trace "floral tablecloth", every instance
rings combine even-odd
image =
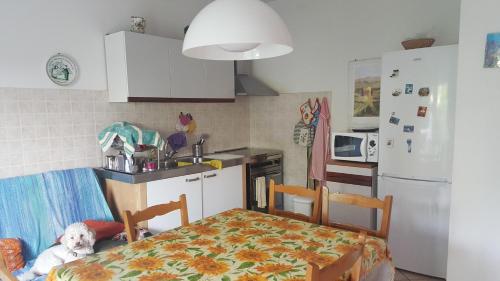
[[[182,280],[195,281],[199,280],[246,281],[284,280],[291,281],[304,280],[307,262],[315,263],[322,267],[332,263],[349,250],[359,241],[356,233],[289,219],[240,209],[234,209],[199,221],[187,227],[182,227],[156,235],[152,237],[96,254],[53,270],[49,275],[47,281],[85,281],[136,280],[143,281]],[[386,245],[383,239],[368,237],[363,262],[364,271],[368,271],[386,258]]]

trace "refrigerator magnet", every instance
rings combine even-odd
[[[392,92],[392,96],[400,96],[402,94],[402,90],[400,89],[396,89]]]
[[[394,139],[392,138],[388,138],[387,140],[386,138],[385,144],[387,148],[393,148],[394,146]]]
[[[424,97],[429,96],[430,92],[430,89],[427,87],[422,87],[424,88],[420,88],[418,92],[418,95]]]
[[[420,106],[418,107],[417,116],[420,117],[426,118],[427,108],[426,106]]]
[[[413,84],[406,84],[405,87],[405,94],[409,94],[409,95],[413,94]]]
[[[407,152],[410,153],[412,152],[412,139],[407,139],[407,144],[408,148]]]
[[[403,130],[406,133],[413,133],[414,131],[414,125],[404,125]]]
[[[394,78],[399,76],[399,69],[395,69],[394,71],[393,69],[393,72],[390,76],[390,78]]]
[[[399,125],[400,119],[394,116],[391,116],[389,120],[389,124],[390,123],[397,126]]]

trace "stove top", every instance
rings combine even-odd
[[[284,153],[280,150],[273,149],[253,148],[248,148],[244,147],[246,148],[240,148],[214,152],[217,153],[223,153],[228,154],[239,155],[250,158],[257,157],[263,157],[267,156],[280,155],[280,156]]]

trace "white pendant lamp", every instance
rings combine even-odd
[[[185,37],[183,47],[183,55],[190,57],[211,60],[251,60],[275,57],[287,54],[293,51],[291,37],[285,24],[281,18],[271,7],[259,0],[215,0],[198,13],[190,25]]]

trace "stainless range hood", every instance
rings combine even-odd
[[[280,94],[256,78],[251,75],[251,61],[234,61],[235,81],[235,96],[277,96]]]

